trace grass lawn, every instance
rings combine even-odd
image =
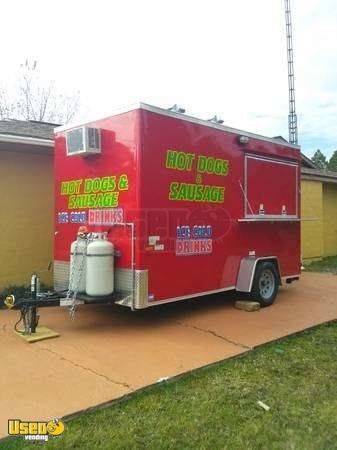
[[[25,443],[22,438],[0,442],[1,449],[41,448],[46,449],[149,449],[153,450],[168,449],[246,449],[270,449],[337,449],[337,321],[259,348],[239,358],[228,360],[181,377],[146,389],[108,407],[85,414],[66,422],[64,435],[50,439],[49,443]],[[270,406],[270,411],[266,411],[256,404],[259,399]]]
[[[327,257],[323,259],[320,261],[315,261],[309,264],[305,264],[305,267],[306,271],[317,272],[324,272],[337,273],[337,255],[335,256]]]

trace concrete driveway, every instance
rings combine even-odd
[[[337,319],[337,275],[304,273],[299,282],[281,288],[277,301],[272,307],[255,312],[249,312],[233,309],[235,294],[217,295],[171,304],[136,312],[116,306],[100,305],[79,307],[74,323],[69,318],[67,310],[59,308],[41,309],[40,323],[60,333],[60,337],[31,344],[26,343],[13,333],[13,326],[18,317],[18,312],[0,310],[0,353],[1,359],[0,382],[0,436],[7,435],[7,419],[42,420],[67,415],[114,399],[156,382],[161,378],[172,376],[249,351],[256,346],[302,330],[327,321]]]

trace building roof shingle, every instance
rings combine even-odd
[[[306,179],[320,181],[333,183],[337,183],[337,172],[319,169],[314,169],[301,166],[303,167],[301,169],[302,179]]]
[[[54,128],[59,125],[45,122],[31,121],[27,121],[11,119],[5,119],[0,121],[0,134],[5,134],[15,136],[20,136],[52,140],[54,139]]]

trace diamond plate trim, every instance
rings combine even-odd
[[[135,287],[134,296],[134,308],[137,309],[142,309],[148,307],[148,270],[135,270],[135,284],[134,289]]]
[[[54,288],[56,292],[64,291],[68,289],[69,281],[69,266],[70,266],[69,262],[57,260],[54,260]]]
[[[123,300],[120,304],[138,309],[142,309],[148,307],[148,270],[134,270],[134,280],[133,277],[133,269],[127,269],[115,268],[115,289],[119,291],[132,292],[134,291],[134,305],[132,305],[132,296],[130,296],[125,300]],[[69,269],[70,263],[65,261],[54,260],[54,289],[58,292],[67,290],[69,282]],[[133,282],[135,283],[133,287]]]

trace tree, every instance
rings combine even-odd
[[[327,166],[328,170],[332,171],[336,171],[337,173],[337,151],[336,149],[330,158],[330,159]]]
[[[312,161],[318,169],[326,169],[327,167],[327,161],[325,156],[318,148],[315,153],[311,159]]]
[[[13,118],[17,119],[43,121],[64,124],[70,121],[78,111],[79,107],[79,93],[69,95],[60,93],[56,89],[53,82],[46,82],[41,79],[37,61],[32,61],[26,60],[25,63],[20,65],[20,75],[17,84],[12,94],[8,88],[0,88],[0,118]]]

